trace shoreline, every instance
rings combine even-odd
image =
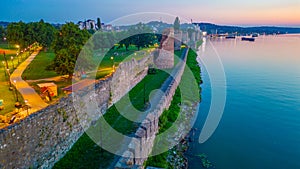
[[[148,159],[145,166],[150,166],[162,168],[167,168],[165,167],[170,166],[182,168],[188,168],[188,159],[185,155],[185,154],[189,147],[189,142],[187,138],[188,137],[190,132],[186,135],[179,134],[180,142],[175,146],[171,149],[165,153],[149,158]],[[197,83],[199,91],[199,98],[191,98],[195,100],[188,103],[184,103],[180,106],[182,110],[182,112],[185,112],[186,117],[188,123],[186,123],[183,125],[178,126],[178,130],[177,131],[187,130],[192,128],[192,125],[196,120],[195,114],[198,114],[199,106],[199,105],[201,101],[201,86],[200,86],[202,82],[201,75],[201,69],[199,64],[197,60],[197,53],[192,50],[190,50],[188,54],[186,66],[190,68],[194,76],[197,81]],[[177,105],[177,103],[173,103],[174,100],[176,100],[176,93],[173,98],[173,100],[170,107]],[[165,161],[161,159],[166,159]]]

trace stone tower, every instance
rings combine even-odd
[[[174,29],[172,28],[168,28],[164,30],[162,34],[162,38],[161,43],[159,49],[156,50],[154,54],[154,63],[157,67],[159,69],[164,69],[173,68],[174,64]]]
[[[174,49],[176,50],[180,50],[181,49],[182,41],[182,31],[180,30],[178,30],[174,32],[174,41],[175,45],[174,43]]]

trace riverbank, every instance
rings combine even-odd
[[[168,110],[165,110],[159,119],[159,133],[163,133],[166,130],[171,127],[177,118],[180,114],[180,112],[184,112],[187,119],[193,119],[194,115],[197,111],[198,104],[201,99],[201,95],[197,94],[190,93],[190,96],[195,96],[188,99],[192,102],[186,102],[182,103],[181,100],[182,100],[179,86],[176,91],[170,106]],[[170,168],[168,167],[175,168],[188,168],[187,158],[183,155],[188,148],[188,143],[184,135],[180,139],[180,143],[173,148],[168,151],[156,156],[149,157],[144,166],[150,166],[162,168]],[[201,74],[201,70],[197,61],[197,55],[194,50],[189,50],[188,56],[187,56],[185,72],[186,72],[190,69],[198,85],[198,90],[201,91],[200,85],[202,82],[200,72]],[[188,124],[181,124],[178,128],[178,132],[186,130],[190,127],[190,121],[187,121]],[[181,81],[190,80],[184,78],[190,78],[183,76]]]

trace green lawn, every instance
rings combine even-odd
[[[22,75],[22,78],[28,80],[33,80],[47,78],[58,76],[58,74],[54,71],[50,70],[46,70],[46,67],[50,65],[54,59],[55,58],[55,54],[52,52],[47,52],[41,51],[29,65],[26,69]]]
[[[15,107],[14,107],[16,100],[16,94],[15,90],[11,91],[9,89],[9,85],[8,83],[1,80],[0,85],[0,100],[3,100],[4,105],[4,109],[2,110],[0,110],[0,115],[5,115],[15,110]],[[23,102],[23,99],[19,92],[17,92],[18,96],[18,98],[19,102]]]
[[[85,134],[84,134],[64,157],[56,164],[54,168],[99,168],[99,166],[103,168],[107,167],[111,163],[113,159],[114,155],[109,153],[98,146]],[[154,90],[159,88],[168,76],[168,74],[162,71],[158,71],[158,73],[153,75],[148,75],[137,85],[129,92],[129,96],[133,105],[139,109],[144,109],[144,83],[146,84],[146,88],[145,92],[146,96],[146,103],[149,99],[150,92]],[[117,131],[124,134],[129,135],[133,133],[138,129],[139,123],[134,122],[126,118],[119,113],[115,106],[112,106],[106,113],[104,116],[105,120]],[[121,100],[118,102],[122,102],[122,98]]]
[[[0,54],[0,100],[3,100],[4,102],[4,110],[0,110],[0,115],[6,115],[11,116],[11,112],[15,110],[15,107],[14,107],[16,100],[16,96],[15,91],[10,91],[9,88],[10,86],[8,82],[9,78],[5,70],[6,64],[4,65],[3,66],[2,61],[5,61],[4,56],[3,54]],[[6,55],[6,57],[10,74],[11,74],[18,65],[18,64],[22,62],[29,54],[30,53],[26,52],[21,55],[19,55],[19,63],[18,62],[18,57],[17,57],[14,55]],[[19,101],[22,103],[23,103],[23,99],[19,92],[17,92]],[[11,57],[13,57],[13,60],[11,60]]]
[[[137,60],[139,60],[145,57],[145,54],[149,54],[151,48],[146,48],[142,49],[139,51],[134,47],[130,47],[128,51],[125,50],[125,48],[118,49],[114,49],[110,50],[106,53],[104,57],[95,56],[96,60],[95,62],[100,62],[100,64],[98,68],[98,71],[96,75],[96,79],[98,79],[104,77],[108,75],[112,72],[114,64],[116,68],[122,62],[130,61],[133,57],[134,58]]]
[[[5,49],[16,49],[16,46],[14,45],[9,44],[6,42],[0,42],[0,48]]]

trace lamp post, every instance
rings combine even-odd
[[[5,36],[3,39],[5,43],[7,39],[7,38]],[[7,48],[9,48],[9,43],[7,41]]]
[[[2,62],[4,70],[5,77],[7,78],[6,74],[6,70],[5,72],[6,69],[5,66],[5,62],[3,60]]]
[[[13,81],[15,85],[15,90],[16,98],[16,102],[19,102],[18,98],[17,89],[17,82],[18,81],[14,80]]]
[[[23,51],[22,49],[20,52],[21,59],[22,59],[22,55]],[[26,56],[25,57],[26,59]]]
[[[18,60],[18,64],[19,62],[19,55],[18,57],[20,50],[20,46],[18,45],[16,45],[17,51],[16,56],[17,54]]]
[[[6,69],[8,69],[8,62],[7,61],[5,52],[3,52],[4,58],[6,65]]]
[[[14,66],[13,59],[14,59],[12,55],[11,57],[11,60],[13,68],[14,70]]]
[[[27,112],[27,117],[29,115],[28,110],[29,106],[28,108],[28,100],[26,99],[24,100]]]
[[[16,55],[18,59],[18,65],[20,63],[19,58],[19,53],[17,51]]]
[[[114,73],[115,69],[114,57],[112,56],[111,59],[113,64],[112,68]]]
[[[10,69],[8,67],[6,70],[7,72],[9,85],[10,86],[9,89],[10,90],[14,89],[12,87],[12,85],[10,79],[9,81],[10,77]]]

